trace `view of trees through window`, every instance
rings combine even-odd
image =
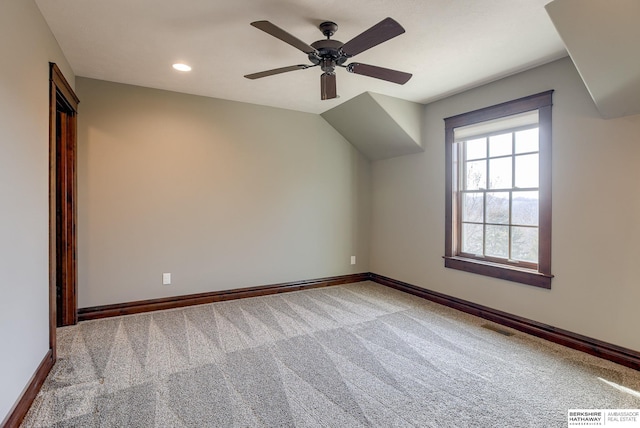
[[[468,139],[460,144],[461,173],[462,179],[460,185],[460,247],[461,253],[477,257],[491,258],[533,265],[538,264],[539,178],[539,143],[537,126],[528,128],[503,131],[498,134]]]
[[[445,237],[444,266],[448,268],[543,288],[551,289],[552,201],[552,90],[543,92],[444,118],[445,132]]]

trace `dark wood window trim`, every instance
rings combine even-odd
[[[445,267],[545,288],[551,288],[551,206],[552,201],[551,168],[552,149],[551,140],[551,124],[552,90],[451,117],[445,119],[445,156],[446,168],[445,189],[446,197],[445,215],[446,219],[445,232]],[[460,127],[497,119],[537,109],[539,116],[539,243],[539,259],[537,269],[518,268],[514,266],[480,260],[461,256],[457,247],[458,229],[457,225],[458,207],[457,171],[454,167],[458,160],[455,148],[454,129]]]

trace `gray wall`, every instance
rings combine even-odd
[[[77,78],[77,92],[82,101],[79,117],[78,186],[79,212],[79,307],[83,307],[316,278],[368,271],[370,193],[370,164],[319,115],[131,86],[83,78]],[[161,273],[172,272],[173,285],[162,286]],[[357,265],[350,265],[350,255],[357,255]]]
[[[0,355],[0,422],[4,419],[49,349],[48,226],[49,129],[48,125],[49,99],[49,62],[56,62],[70,83],[74,85],[74,76],[33,0],[1,0],[0,5],[0,56],[2,63],[0,70],[0,217],[0,293],[0,341],[3,351]]]
[[[426,109],[424,136],[425,152],[372,163],[372,223],[371,266],[373,272],[511,313],[640,351],[639,314],[640,289],[637,270],[640,253],[640,167],[640,115],[604,121],[598,113],[571,61],[566,58],[543,66],[428,105]],[[550,89],[555,89],[553,112],[553,220],[552,290],[547,290],[444,268],[442,257],[444,250],[444,118]]]

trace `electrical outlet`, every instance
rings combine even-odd
[[[351,256],[351,265],[355,265],[356,263],[356,256],[354,255],[355,256]]]
[[[162,276],[162,281],[163,285],[170,285],[171,283],[171,273],[163,273]]]

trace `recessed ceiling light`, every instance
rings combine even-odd
[[[181,63],[175,63],[174,65],[173,63],[173,68],[179,71],[183,71],[188,72],[186,71],[191,71],[191,67],[185,64]]]

